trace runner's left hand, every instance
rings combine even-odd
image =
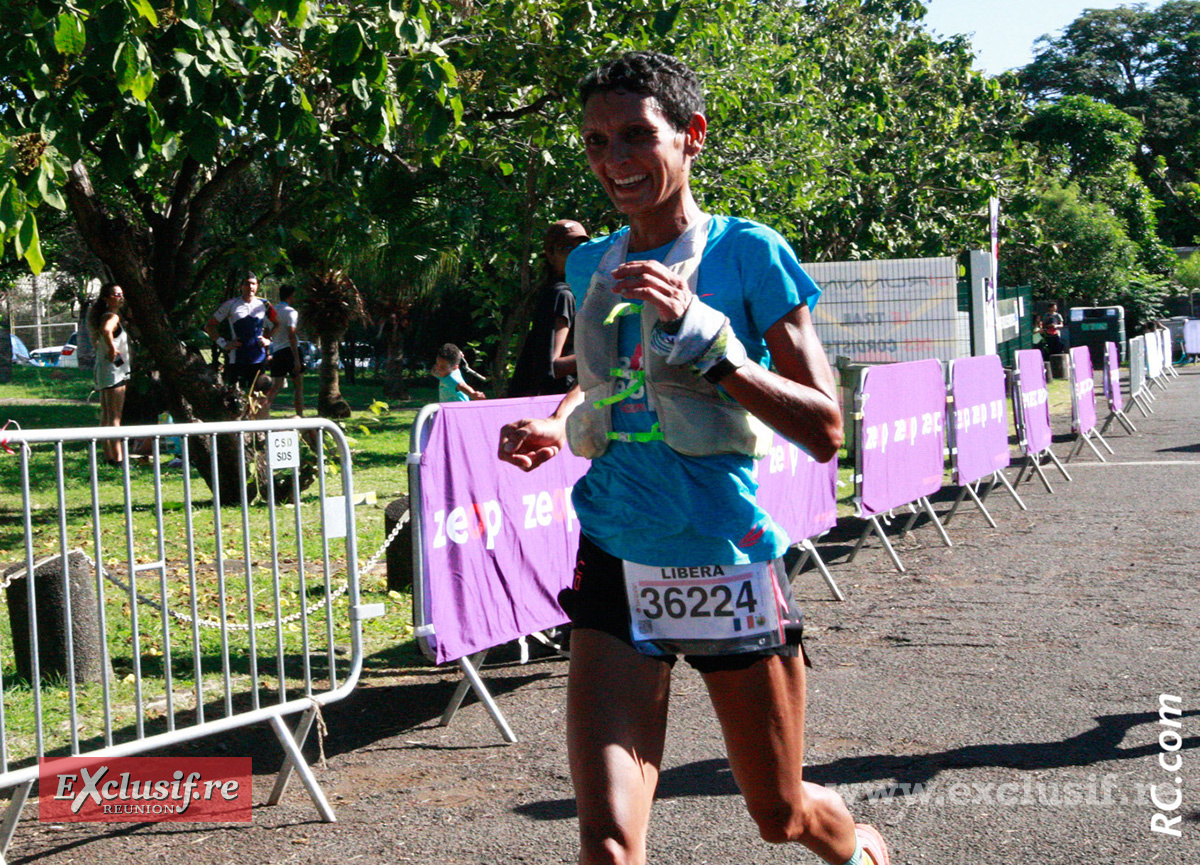
[[[654,306],[663,322],[674,321],[682,316],[691,302],[693,293],[685,280],[659,262],[651,260],[625,262],[613,270],[611,274],[616,283],[612,290],[628,300],[641,300]]]

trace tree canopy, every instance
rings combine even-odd
[[[1146,184],[1163,203],[1161,223],[1165,240],[1171,245],[1188,245],[1200,236],[1200,68],[1200,0],[1169,0],[1152,9],[1141,3],[1109,10],[1089,9],[1066,27],[1059,38],[1042,37],[1033,62],[1020,72],[1021,84],[1034,99],[1054,101],[1069,96],[1087,96],[1116,108],[1140,121],[1143,130],[1133,157]]]
[[[209,314],[235,268],[251,267],[301,283],[328,271],[342,272],[361,290],[398,373],[405,331],[417,304],[435,319],[438,298],[448,299],[461,340],[489,353],[498,375],[521,337],[543,228],[557,218],[574,217],[598,234],[622,222],[587,174],[578,141],[575,83],[584,72],[621,51],[650,48],[675,53],[697,68],[705,82],[710,134],[695,175],[703,207],[758,219],[780,230],[804,260],[931,256],[987,245],[987,199],[1002,198],[1010,274],[1062,274],[1075,252],[1104,238],[1122,273],[1109,286],[1161,284],[1174,262],[1162,240],[1184,244],[1200,233],[1200,66],[1200,0],[1085,12],[1017,75],[987,76],[976,69],[967,37],[936,38],[924,26],[921,0],[591,0],[340,0],[154,0],[4,0],[0,8],[0,231],[4,254],[37,271],[47,263],[43,236],[72,228],[87,251],[125,288],[141,340],[172,389],[177,417],[221,418],[237,413],[237,396],[184,354],[178,332]]]

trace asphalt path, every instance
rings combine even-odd
[[[818,546],[848,599],[834,602],[816,572],[807,569],[794,583],[806,609],[810,655],[807,778],[840,788],[858,819],[875,823],[889,840],[895,865],[1135,863],[1200,862],[1200,605],[1197,600],[1200,542],[1200,368],[1184,367],[1146,418],[1131,410],[1138,434],[1109,431],[1114,454],[1103,465],[1088,450],[1069,465],[1070,483],[1049,467],[1052,495],[1035,480],[1020,487],[1026,512],[999,489],[988,499],[997,530],[966,505],[947,527],[954,546],[946,548],[932,527],[924,523],[896,546],[908,571],[899,574],[874,539],[851,564],[845,561],[863,523],[847,519]],[[485,674],[520,742],[506,746],[480,703],[471,700],[445,728],[437,721],[460,676],[453,667],[373,675],[347,700],[327,710],[326,766],[315,770],[337,813],[338,823],[320,823],[302,787],[294,781],[280,806],[264,805],[281,750],[266,727],[205,742],[203,754],[254,755],[256,804],[252,824],[40,824],[29,807],[8,852],[8,863],[159,862],[437,863],[443,865],[575,862],[576,823],[563,743],[566,662],[545,656],[522,666],[510,646]],[[681,664],[674,677],[669,740],[650,838],[650,861],[659,865],[816,863],[803,848],[782,849],[760,841],[741,804],[699,676]],[[1055,452],[1064,457],[1072,442],[1065,419],[1055,418]],[[1181,698],[1182,718],[1160,716],[1163,694]],[[1155,814],[1180,836],[1151,831]]]

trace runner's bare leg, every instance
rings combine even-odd
[[[856,848],[854,821],[840,796],[822,786],[802,781],[804,737],[805,669],[802,659],[775,656],[763,659],[744,670],[711,672],[702,674],[723,731],[732,772],[764,840],[775,843],[798,841],[827,862],[841,865],[850,859]]]
[[[645,865],[647,829],[662,758],[669,698],[670,668],[666,663],[643,655],[621,641],[601,631],[576,627],[572,633],[568,694],[567,737],[570,766],[577,802],[581,840],[580,865]]]

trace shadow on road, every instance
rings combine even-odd
[[[805,767],[805,779],[823,785],[864,784],[880,781],[880,791],[888,790],[884,798],[901,801],[921,791],[945,769],[970,769],[1000,767],[1029,771],[1088,766],[1112,761],[1154,757],[1162,751],[1157,741],[1146,746],[1119,747],[1131,728],[1159,721],[1158,713],[1148,712],[1097,717],[1097,727],[1059,742],[1014,743],[965,746],[937,753],[857,756]],[[726,759],[711,759],[669,769],[660,776],[657,798],[662,799],[739,794]],[[517,813],[538,820],[570,819],[577,816],[573,800],[538,801],[515,809]],[[1200,737],[1184,738],[1182,749],[1200,749]],[[1182,713],[1184,717],[1200,715],[1200,709]],[[905,785],[897,790],[893,786],[896,782]]]

